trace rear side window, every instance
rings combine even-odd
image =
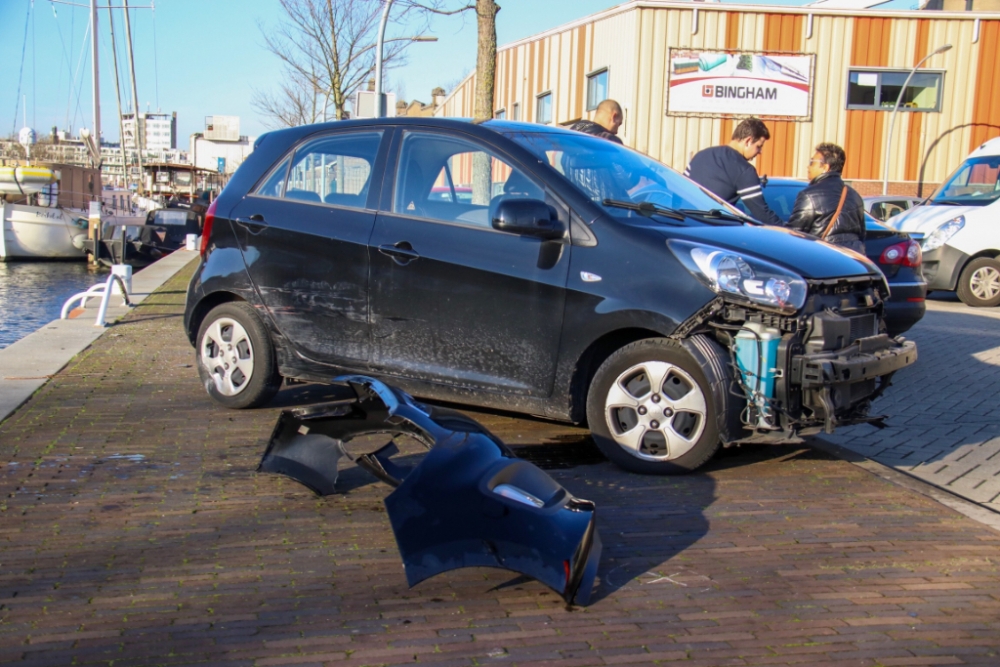
[[[319,203],[358,208],[365,207],[372,172],[382,135],[381,131],[342,134],[320,138],[307,143],[296,151],[289,173],[288,185],[283,197]]]
[[[382,137],[382,131],[372,131],[341,134],[314,139],[297,149],[287,169],[278,168],[265,182],[256,194],[313,203],[354,208],[365,208],[374,164]],[[271,184],[273,179],[282,181],[283,186]],[[282,177],[287,170],[287,179]]]
[[[284,192],[284,187],[288,166],[291,158],[283,160],[276,168],[275,167],[260,187],[256,190],[254,194],[267,197],[281,197]]]

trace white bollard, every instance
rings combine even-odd
[[[198,235],[194,234],[186,234],[186,250],[190,251],[194,251],[198,249]]]
[[[122,280],[128,293],[132,294],[132,265],[116,264],[112,266],[112,274],[119,276]],[[122,296],[120,287],[116,281],[113,281],[113,293]]]

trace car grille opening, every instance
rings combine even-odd
[[[849,317],[850,323],[850,342],[863,338],[874,336],[878,334],[878,318],[874,313]]]

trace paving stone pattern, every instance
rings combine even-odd
[[[558,597],[538,583],[502,570],[474,569],[450,572],[408,589],[382,502],[389,489],[351,468],[341,477],[346,493],[321,500],[287,478],[253,472],[281,406],[321,399],[329,389],[312,385],[285,389],[270,408],[236,413],[213,406],[200,387],[180,321],[186,274],[181,274],[81,355],[0,426],[0,662],[29,666],[78,665],[519,665],[677,664],[692,667],[732,665],[997,665],[1000,661],[1000,534],[948,509],[821,452],[789,447],[744,448],[721,455],[701,473],[679,478],[636,477],[597,460],[583,429],[482,411],[472,413],[522,453],[540,452],[556,478],[574,494],[597,501],[604,549],[599,588],[590,607],[567,610]]]
[[[1000,512],[1000,337],[1000,313],[995,309],[974,309],[966,307],[951,296],[928,301],[928,314],[906,336],[918,343],[918,360],[916,364],[899,372],[884,397],[875,402],[874,411],[890,415],[889,428],[879,430],[867,425],[852,427],[822,438]]]

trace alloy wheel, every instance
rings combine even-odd
[[[623,450],[640,459],[663,461],[676,459],[691,450],[699,440],[705,428],[708,408],[705,395],[693,377],[677,365],[659,361],[649,361],[632,366],[619,375],[608,391],[605,401],[605,415],[613,439]]]
[[[200,355],[202,364],[209,370],[213,382],[217,391],[224,396],[235,396],[245,389],[253,374],[254,368],[254,353],[249,334],[239,322],[230,318],[219,318],[206,330],[201,343]]]
[[[1000,273],[993,267],[985,266],[976,270],[972,275],[970,281],[970,290],[974,296],[985,301],[991,300],[1000,295]]]

